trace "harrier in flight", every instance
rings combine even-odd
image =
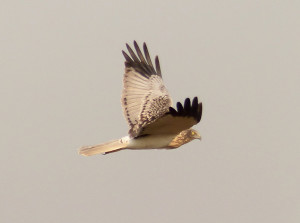
[[[190,127],[200,122],[202,113],[202,103],[198,103],[198,99],[196,96],[192,101],[188,98],[186,98],[183,105],[177,101],[177,109],[173,107],[171,98],[163,82],[158,56],[155,59],[155,67],[153,66],[148,49],[144,42],[143,47],[144,55],[135,40],[134,47],[136,52],[134,52],[130,46],[126,44],[130,57],[126,52],[122,51],[125,58],[125,72],[123,80],[123,89],[121,101],[124,115],[129,125],[129,135],[103,144],[92,146],[84,147],[79,150],[80,155],[89,156],[101,153],[105,154],[126,149],[131,149],[135,150],[142,149],[172,149],[177,148],[195,139],[201,139],[200,133]]]

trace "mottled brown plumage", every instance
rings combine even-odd
[[[181,132],[169,143],[168,148],[177,148],[197,138],[201,139],[201,137],[195,130],[191,129],[188,129]]]

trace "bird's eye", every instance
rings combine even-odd
[[[195,132],[192,132],[192,135],[195,135]]]

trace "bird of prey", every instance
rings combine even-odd
[[[144,42],[143,47],[144,55],[135,40],[134,42],[135,53],[127,43],[126,46],[130,56],[126,52],[122,51],[125,58],[125,73],[123,79],[123,90],[121,99],[123,112],[129,126],[129,135],[122,138],[98,145],[83,147],[78,151],[80,155],[89,156],[101,153],[105,154],[126,149],[140,150],[138,149],[172,149],[177,148],[195,139],[201,139],[200,133],[190,127],[200,122],[202,114],[202,103],[198,103],[198,98],[194,97],[192,101],[187,97],[183,104],[177,101],[177,109],[173,107],[171,98],[163,82],[159,60],[157,55],[155,59],[155,67],[153,66],[147,46]]]

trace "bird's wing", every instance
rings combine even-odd
[[[142,129],[146,126],[154,122],[169,112],[169,108],[172,104],[172,101],[166,88],[163,83],[158,57],[155,58],[155,69],[152,63],[147,47],[145,43],[143,45],[144,55],[141,51],[135,40],[134,45],[136,53],[132,50],[128,44],[126,44],[130,56],[122,50],[122,52],[126,60],[125,63],[125,72],[123,80],[122,105],[124,115],[130,127],[129,134],[132,137],[137,137]]]
[[[142,128],[139,135],[145,135],[152,134],[150,135],[159,134],[177,134],[184,130],[191,128],[194,125],[200,122],[202,114],[202,102],[198,103],[198,97],[194,97],[192,104],[189,98],[185,99],[184,105],[177,101],[177,110],[172,107],[170,107],[168,112],[163,116],[159,118],[155,121]]]

